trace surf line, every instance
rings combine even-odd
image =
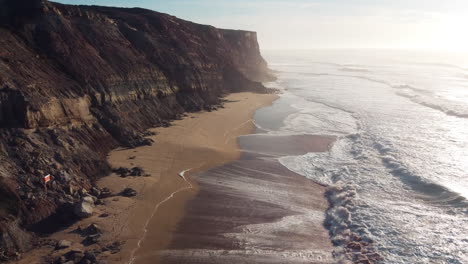
[[[194,169],[195,168],[192,168],[181,171],[178,175],[189,185],[187,186],[179,189],[173,192],[167,197],[163,200],[156,204],[150,216],[147,220],[143,228],[143,233],[142,237],[138,240],[137,245],[137,246],[131,253],[130,259],[128,263],[129,264],[133,264],[136,259],[136,258],[135,254],[137,250],[141,248],[141,244],[144,240],[146,237],[148,230],[148,226],[151,220],[152,220],[160,206],[171,199],[178,193],[186,190],[193,189],[193,185],[186,179],[185,174],[185,173],[190,171]],[[200,168],[203,164],[199,166]]]
[[[235,131],[241,128],[250,122],[252,122],[255,126],[255,121],[252,119],[250,119],[242,123],[238,126],[230,130],[227,130],[224,134],[224,136],[226,139],[224,143],[226,145],[231,139],[236,138],[238,137],[236,136],[226,138],[229,133],[233,131]]]

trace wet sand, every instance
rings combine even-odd
[[[139,256],[138,263],[158,263],[171,264],[194,263],[312,263],[334,263],[331,254],[333,249],[327,231],[323,226],[325,210],[329,207],[324,197],[325,188],[303,177],[288,170],[277,161],[277,157],[287,155],[299,155],[314,151],[327,151],[334,140],[334,137],[325,137],[305,135],[293,136],[268,136],[255,135],[240,138],[240,144],[244,152],[239,160],[198,174],[196,178],[200,191],[187,205],[185,216],[178,226],[171,243],[166,250],[152,250],[153,239],[157,240],[157,236],[148,236],[143,248],[147,254]]]

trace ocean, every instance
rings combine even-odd
[[[357,236],[370,243],[375,251],[382,255],[385,263],[468,263],[468,55],[459,54],[401,51],[369,50],[318,50],[314,51],[263,51],[271,69],[275,70],[278,80],[267,85],[281,90],[281,96],[272,106],[258,110],[256,114],[257,126],[262,133],[281,135],[319,135],[336,136],[337,140],[329,152],[280,157],[279,162],[290,170],[328,187],[327,197],[331,205],[326,214],[326,224],[333,242],[336,246],[335,254],[339,256],[350,237]]]

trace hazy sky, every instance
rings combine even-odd
[[[196,22],[224,28],[253,30],[258,32],[260,45],[264,49],[301,49],[324,48],[390,48],[429,49],[459,51],[468,51],[468,0],[128,0],[59,0],[58,2],[73,4],[87,4],[132,7],[142,7],[174,15],[178,17]]]

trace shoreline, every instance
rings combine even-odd
[[[117,149],[109,153],[108,160],[114,168],[122,167],[126,168],[141,167],[151,176],[145,177],[120,177],[114,173],[101,179],[96,183],[99,188],[108,188],[116,195],[126,188],[133,188],[138,194],[134,197],[113,196],[103,199],[103,205],[96,206],[93,216],[83,219],[64,229],[49,236],[51,240],[67,240],[71,242],[71,247],[57,251],[50,245],[41,246],[24,255],[17,263],[39,263],[45,259],[55,259],[69,251],[98,252],[97,259],[102,259],[109,263],[140,263],[133,258],[139,255],[140,245],[150,232],[151,236],[157,235],[159,241],[151,247],[155,249],[165,249],[172,239],[172,232],[183,216],[186,202],[193,198],[198,191],[198,184],[191,179],[191,175],[236,160],[241,156],[236,138],[241,135],[251,133],[254,128],[252,117],[257,109],[270,104],[279,97],[273,94],[259,94],[248,92],[230,94],[225,97],[227,101],[222,108],[211,112],[188,113],[182,120],[172,121],[171,126],[149,129],[157,134],[149,137],[155,141],[152,146],[145,146],[132,149]],[[83,238],[75,232],[79,228],[83,228],[96,223],[103,232],[98,243],[86,247],[82,244]],[[122,244],[118,252],[105,251],[99,252],[101,248],[116,242]]]
[[[152,138],[155,142],[153,146],[137,148],[133,150],[113,152],[109,155],[109,161],[114,167],[125,166],[141,166],[145,171],[158,178],[157,182],[144,193],[144,203],[131,212],[131,219],[127,222],[129,226],[137,226],[141,219],[147,219],[141,231],[131,230],[132,234],[121,234],[127,241],[121,252],[106,259],[110,263],[139,263],[137,258],[141,250],[141,245],[148,236],[157,236],[157,242],[152,244],[151,250],[163,249],[167,247],[172,239],[172,232],[184,215],[186,202],[193,198],[198,191],[198,183],[191,179],[191,175],[238,159],[241,154],[235,139],[240,135],[250,133],[255,128],[252,122],[252,116],[257,109],[270,104],[277,99],[277,95],[248,93],[233,93],[224,98],[229,101],[221,108],[216,111],[210,112],[193,113],[181,120],[174,121],[170,127],[152,129],[158,134]],[[116,189],[112,182],[114,179],[107,177],[98,183],[102,186],[106,185]],[[144,217],[149,208],[156,201],[160,201],[152,208],[150,216]],[[124,158],[130,155],[136,156],[131,162]]]
[[[289,170],[278,162],[277,158],[285,154],[302,155],[311,152],[327,152],[336,139],[335,137],[308,135],[274,136],[259,134],[251,134],[240,140],[240,146],[243,152],[239,159],[200,173],[195,176],[200,190],[195,197],[188,202],[184,218],[174,232],[174,238],[168,248],[161,250],[151,250],[152,241],[147,241],[147,252],[152,252],[142,257],[140,264],[159,263],[168,264],[191,263],[220,264],[255,263],[321,263],[326,264],[336,263],[332,253],[334,248],[329,237],[329,231],[324,227],[325,211],[330,207],[325,197],[326,187],[316,183],[305,177]]]

